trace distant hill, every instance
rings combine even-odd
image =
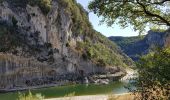
[[[146,36],[140,36],[128,37],[112,36],[108,38],[112,41],[113,41],[118,44],[123,51],[125,53],[135,61],[138,60],[141,55],[144,55],[148,53],[148,52],[153,50],[157,47],[162,47],[166,45],[168,45],[168,43],[169,31],[163,32],[155,32],[150,30]]]

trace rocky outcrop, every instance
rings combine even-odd
[[[142,37],[137,36],[135,37],[109,37],[109,39],[115,42],[120,46],[123,51],[124,52],[135,61],[137,61],[138,60],[140,56],[144,55],[158,47],[163,48],[161,47],[169,46],[170,42],[169,30],[168,30],[164,32],[155,32],[150,30],[146,36]]]
[[[0,89],[7,89],[5,90],[23,88],[28,87],[46,85],[53,83],[57,83],[61,81],[71,81],[80,82],[85,77],[89,77],[93,75],[104,75],[109,73],[114,74],[121,72],[122,74],[117,76],[122,76],[126,73],[122,66],[125,65],[130,66],[133,62],[112,43],[104,37],[100,35],[100,33],[95,32],[90,26],[85,30],[89,23],[83,22],[77,22],[74,13],[69,13],[70,7],[77,8],[79,16],[76,17],[86,21],[89,19],[81,17],[84,15],[85,16],[87,12],[82,11],[79,15],[81,9],[79,8],[74,0],[68,0],[73,5],[68,7],[68,2],[63,2],[66,0],[52,0],[49,11],[46,16],[42,11],[38,5],[33,5],[27,4],[28,0],[3,0],[0,4],[0,25],[1,33],[0,40],[1,38],[0,55]],[[106,63],[99,65],[104,60],[100,58],[98,62],[88,57],[88,52],[81,48],[77,45],[79,42],[95,44],[101,44],[107,48],[109,56],[113,55],[115,60],[114,59],[115,65],[110,65]],[[82,23],[86,26],[81,29],[79,28]],[[113,50],[110,48],[116,48]],[[128,61],[128,63],[125,62]]]
[[[10,88],[24,86],[29,85],[29,81],[33,79],[39,79],[45,76],[48,77],[53,73],[50,73],[50,71],[55,69],[51,68],[48,68],[46,64],[40,63],[38,62],[34,59],[28,58],[30,59],[25,58],[21,58],[17,56],[15,56],[11,54],[0,54],[0,79],[3,81],[0,81],[0,85],[1,89],[6,88]],[[44,82],[46,81],[48,80],[44,80]]]

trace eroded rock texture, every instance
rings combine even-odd
[[[47,15],[44,15],[41,10],[38,6],[32,6],[26,3],[25,7],[20,7],[15,4],[11,3],[12,1],[8,0],[4,0],[0,5],[0,12],[1,34],[0,38],[2,39],[1,43],[3,47],[0,47],[1,54],[0,55],[0,89],[14,89],[20,87],[36,86],[41,85],[55,83],[62,81],[62,80],[77,81],[81,80],[81,78],[96,74],[115,74],[121,72],[120,76],[124,76],[125,72],[118,63],[114,66],[105,65],[107,66],[102,67],[93,61],[89,59],[84,59],[81,52],[76,50],[77,42],[84,42],[87,34],[74,35],[76,33],[73,29],[75,23],[73,20],[73,15],[67,12],[65,7],[61,5],[61,0],[53,0],[51,4],[51,9]],[[116,52],[115,59],[118,58],[126,60],[127,56],[117,49],[111,52]],[[94,40],[90,40],[95,44],[96,42],[105,43],[98,41],[95,36]],[[127,63],[133,63],[130,59]],[[122,62],[125,66],[124,62]]]

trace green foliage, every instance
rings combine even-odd
[[[124,58],[115,52],[114,51],[103,44],[101,43],[96,43],[94,44],[90,42],[78,42],[77,45],[77,50],[84,50],[82,55],[83,57],[83,58],[92,60],[95,63],[100,66],[124,66],[124,67],[126,66],[125,61],[124,63],[122,59],[124,59]]]
[[[154,26],[149,29],[152,30],[154,32],[165,32],[167,30],[166,27],[160,27],[157,25]]]
[[[70,93],[64,96],[65,98],[65,100],[73,100],[71,99],[75,96],[75,92],[71,92],[73,93]]]
[[[169,0],[162,0],[164,1],[157,0],[151,1],[153,0],[121,0],[92,0],[89,5],[89,9],[99,16],[102,16],[103,18],[101,22],[105,22],[110,26],[114,24],[115,23],[119,24],[120,26],[124,28],[130,25],[134,26],[134,30],[139,30],[140,32],[144,31],[145,27],[149,25],[147,24],[156,25],[163,25],[170,26],[170,12],[168,12],[168,8],[170,7],[169,2]]]
[[[44,97],[40,94],[33,95],[29,90],[29,92],[26,96],[26,94],[19,93],[18,98],[18,100],[44,100]]]
[[[75,96],[75,92],[71,92],[73,93],[70,93],[64,96],[65,97],[71,97]]]
[[[89,21],[88,17],[87,13],[88,14],[84,8],[79,4],[77,4],[75,0],[61,0],[59,1],[61,5],[61,6],[65,8],[65,10],[64,8],[65,12],[72,16],[73,25],[74,25],[72,29],[72,32],[73,30],[75,36],[77,36],[81,34],[83,34],[90,35],[93,30],[92,27],[91,23]]]
[[[156,52],[148,54],[147,56],[142,57],[140,61],[139,61],[137,65],[139,77],[137,79],[137,83],[136,81],[134,85],[136,86],[136,88],[135,93],[138,94],[137,97],[140,98],[147,100],[152,100],[150,99],[159,100],[168,100],[170,97],[169,93],[170,77],[170,48],[166,48],[168,49],[158,50]]]
[[[143,39],[144,39],[145,36],[143,36],[145,35],[141,36],[127,37],[109,37],[110,40],[116,42],[116,44],[123,48],[126,48],[126,46],[130,45]]]
[[[52,0],[7,0],[8,2],[17,7],[21,7],[25,8],[27,5],[28,4],[34,6],[38,6],[45,15],[49,13],[47,12],[49,12],[51,8],[51,4]]]
[[[51,4],[52,0],[29,0],[29,4],[32,5],[38,5],[39,6],[41,10],[45,15],[48,14],[48,13],[51,9]]]
[[[109,41],[106,37],[95,31],[92,27],[91,23],[89,22],[88,15],[87,11],[79,4],[74,0],[60,0],[59,2],[61,6],[62,7],[66,8],[64,9],[66,13],[72,16],[73,25],[72,30],[74,36],[79,36],[81,37],[83,41],[81,42],[77,42],[76,50],[80,53],[85,60],[90,60],[100,66],[126,66],[129,64],[126,62],[132,62],[128,57],[122,56],[123,54],[113,42]]]
[[[76,48],[82,55],[83,58],[86,59],[92,60],[92,61],[100,66],[126,66],[129,64],[126,62],[132,62],[129,58],[125,56],[117,46],[106,38],[106,37],[95,31],[92,27],[91,23],[89,22],[88,15],[87,11],[83,8],[80,4],[76,3],[76,0],[57,0],[60,9],[65,11],[65,14],[68,14],[68,16],[72,16],[71,17],[73,25],[71,28],[73,33],[74,38],[79,37],[82,39],[82,43],[76,43],[78,44]],[[51,8],[51,0],[8,0],[8,2],[9,2],[15,6],[20,7],[26,7],[27,4],[30,4],[32,6],[39,6],[39,8],[45,13],[43,14],[47,14]],[[34,51],[38,51],[39,49],[36,45],[34,46],[29,46],[30,49]],[[65,44],[66,46],[71,48],[71,43],[70,45],[69,42]],[[15,25],[17,23],[14,17],[12,23]],[[11,30],[10,32],[6,32],[11,34],[15,36],[12,37],[16,38],[15,34],[12,34]],[[48,47],[48,44],[45,45]],[[6,35],[2,36],[5,37],[5,36]]]

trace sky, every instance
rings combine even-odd
[[[99,23],[101,19],[102,18],[100,18],[92,12],[90,12],[89,15],[89,19],[93,26],[95,30],[99,32],[108,37],[111,36],[136,36],[140,34],[137,32],[133,31],[132,27],[130,27],[130,26],[124,29],[123,30],[120,26],[119,28],[119,25],[114,24],[113,27],[109,27],[105,24],[99,25]],[[78,4],[79,2],[88,12],[88,3],[92,0],[77,0]]]

